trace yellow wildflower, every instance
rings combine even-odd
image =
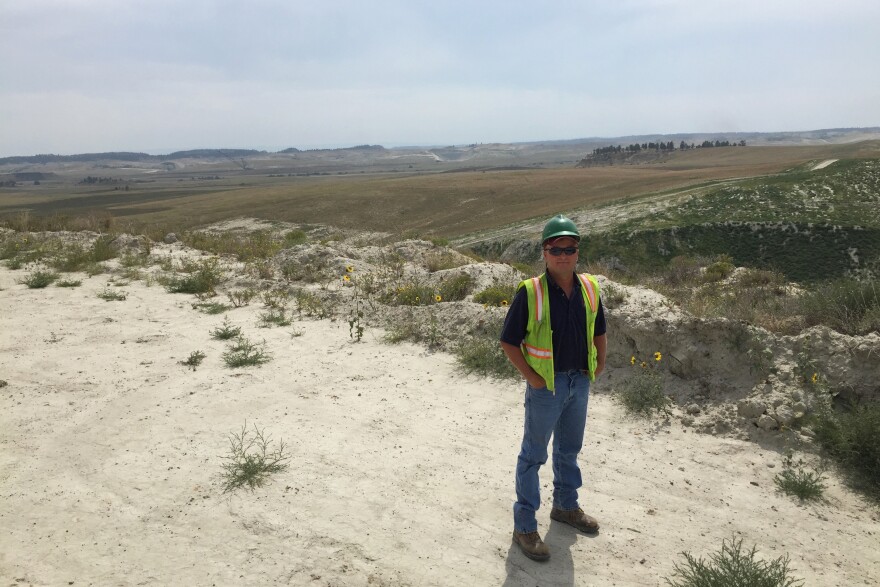
[[[420,300],[420,296],[416,296],[415,299],[416,302],[419,302]]]
[[[354,267],[350,265],[349,265],[347,266],[346,267],[346,272],[350,273],[354,271]]]
[[[811,382],[815,384],[818,380],[818,374],[814,372],[811,378]]]
[[[647,366],[647,363],[643,361],[641,363],[641,367],[644,368]]]
[[[634,365],[636,363],[636,359],[635,356],[631,356],[631,362],[630,360],[631,365]]]
[[[662,356],[660,352],[655,352],[654,355],[654,359],[659,362],[661,360]]]
[[[442,300],[442,299],[441,295],[438,294],[434,296],[435,302],[441,302]]]
[[[506,306],[508,305],[508,301],[507,300],[503,300],[500,302],[500,306]]]
[[[344,274],[343,279],[345,282],[349,282],[350,281],[350,277],[349,275],[345,275]]]

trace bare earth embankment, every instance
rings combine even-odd
[[[581,503],[603,523],[600,535],[589,538],[550,520],[551,462],[542,470],[543,502],[538,521],[553,554],[550,563],[535,564],[510,545],[514,469],[521,432],[523,385],[460,375],[450,355],[410,344],[386,345],[378,328],[368,328],[362,342],[352,343],[345,321],[301,320],[286,328],[259,329],[257,304],[232,310],[226,315],[253,340],[264,340],[274,360],[260,367],[230,370],[220,358],[226,346],[208,335],[223,319],[192,310],[193,296],[174,295],[138,280],[124,287],[126,301],[105,302],[96,295],[107,286],[107,275],[84,278],[80,288],[29,289],[16,282],[24,273],[0,267],[0,378],[8,383],[0,389],[0,579],[4,585],[580,585],[661,585],[684,550],[703,556],[717,551],[722,540],[738,534],[767,560],[789,553],[794,573],[809,585],[874,585],[880,576],[878,512],[830,475],[825,503],[804,506],[776,491],[773,481],[782,461],[777,446],[700,433],[673,420],[648,423],[627,419],[608,393],[623,368],[612,369],[594,385],[582,465],[585,482]],[[248,421],[289,445],[290,468],[253,492],[223,493],[220,475],[229,435]],[[208,355],[195,372],[178,363],[197,349]]]

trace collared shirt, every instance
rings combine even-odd
[[[588,369],[586,334],[586,309],[581,291],[582,285],[579,279],[575,276],[571,296],[567,297],[561,287],[555,283],[551,275],[547,273],[550,312],[554,358],[554,368],[556,372]],[[501,341],[519,347],[525,338],[528,321],[528,301],[525,287],[519,289],[508,311],[500,337]],[[594,323],[594,337],[606,334],[606,324],[603,307],[600,299]]]

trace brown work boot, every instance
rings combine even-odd
[[[545,545],[537,531],[526,533],[521,533],[514,531],[513,536],[513,540],[520,548],[525,556],[536,561],[545,561],[549,559],[550,555],[548,547]]]
[[[580,508],[573,510],[562,510],[554,507],[551,511],[550,516],[552,520],[558,521],[569,525],[587,534],[594,534],[598,532],[599,526],[597,520],[588,515]]]

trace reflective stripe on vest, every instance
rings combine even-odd
[[[586,274],[577,274],[584,288],[588,298],[591,310],[595,314],[597,311],[597,297],[592,284],[590,280],[586,276]]]
[[[540,348],[524,343],[522,345],[528,354],[533,357],[539,359],[552,359],[552,351],[549,349]]]
[[[540,281],[540,277],[531,278],[536,295],[535,312],[535,318],[536,322],[541,323],[543,316],[543,289]]]

